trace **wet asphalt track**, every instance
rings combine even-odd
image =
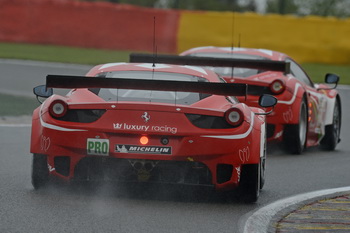
[[[234,200],[227,202],[220,201],[220,196],[206,198],[206,191],[198,198],[198,192],[181,188],[157,187],[153,193],[128,192],[125,188],[116,187],[107,183],[95,191],[85,186],[81,187],[60,187],[54,186],[46,190],[34,191],[30,182],[31,156],[29,152],[30,134],[30,127],[16,127],[0,126],[0,232],[239,232],[239,228],[252,211],[282,198],[322,189],[350,186],[350,141],[349,137],[350,125],[347,121],[350,116],[350,111],[348,110],[350,94],[349,90],[341,90],[344,111],[343,116],[342,141],[335,152],[330,153],[313,149],[309,150],[302,155],[296,156],[283,154],[276,150],[270,151],[267,163],[267,182],[262,192],[258,204],[244,204]],[[0,91],[4,90],[24,93],[30,95],[32,86],[44,83],[46,74],[82,74],[87,71],[88,66],[68,66],[43,63],[0,61],[0,70],[6,75],[0,77]]]

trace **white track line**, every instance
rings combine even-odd
[[[338,188],[316,191],[298,195],[283,199],[279,200],[261,208],[250,215],[244,224],[242,233],[262,233],[269,232],[269,227],[272,222],[273,218],[280,212],[287,209],[290,212],[306,204],[316,200],[321,199],[331,198],[342,195],[344,193],[350,193],[350,186]]]
[[[31,124],[0,124],[0,127],[31,127]]]
[[[73,64],[68,63],[52,62],[42,61],[28,60],[8,59],[0,59],[0,63],[5,64],[17,65],[28,66],[41,67],[46,66],[44,67],[63,68],[67,68],[67,67],[72,69],[85,70],[90,69],[94,66],[93,65]]]

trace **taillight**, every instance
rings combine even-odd
[[[228,123],[233,126],[236,127],[242,124],[244,118],[243,114],[241,110],[237,108],[231,108],[225,112],[225,118]]]
[[[272,82],[269,87],[270,87],[271,92],[274,94],[281,94],[285,89],[285,85],[283,81],[281,80],[276,80]]]
[[[149,140],[147,136],[141,136],[140,141],[141,144],[144,145],[148,144]]]
[[[63,117],[66,113],[68,109],[68,107],[67,103],[62,100],[54,100],[51,104],[49,108],[49,112],[52,117],[59,118]]]

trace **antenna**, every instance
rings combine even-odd
[[[232,26],[231,31],[231,51],[235,50],[234,49],[234,33],[235,19],[235,15],[234,10],[233,8],[232,15],[232,23],[231,28]]]
[[[154,74],[155,62],[157,49],[156,46],[156,16],[154,16],[153,19],[153,61],[152,68],[153,66],[152,73],[152,80],[154,80]],[[150,103],[152,102],[152,98],[153,92],[152,89],[150,92],[149,101]]]
[[[241,34],[239,34],[238,44],[238,48],[242,47],[241,46]]]
[[[235,19],[234,6],[233,4],[232,15],[232,23],[231,28],[232,26],[231,31],[231,57],[233,58],[234,42],[234,33]],[[234,67],[232,64],[231,71],[231,80],[233,80],[234,68]]]
[[[153,30],[154,28],[153,33],[153,63],[152,67],[155,67],[155,59],[157,51],[156,44],[156,31],[155,33],[156,29],[156,18],[154,15],[154,25],[152,26],[154,26]]]

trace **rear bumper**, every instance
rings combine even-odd
[[[168,184],[184,184],[206,186],[213,186],[217,189],[229,189],[238,186],[240,172],[242,164],[238,163],[235,164],[230,161],[225,162],[213,161],[200,161],[159,160],[141,159],[128,159],[107,157],[89,156],[74,156],[62,156],[48,155],[48,165],[50,169],[50,175],[60,178],[66,181],[74,180],[79,181],[102,180],[107,180],[121,182],[146,182]]]
[[[140,135],[113,135],[91,131],[77,132],[67,132],[44,128],[40,136],[32,135],[32,153],[46,154],[48,158],[48,166],[50,175],[66,181],[75,180],[92,180],[97,179],[127,182],[149,182],[175,184],[184,184],[212,186],[219,190],[231,189],[238,186],[242,164],[258,163],[260,158],[260,143],[260,136],[252,141],[253,133],[244,138],[235,140],[195,136],[166,136],[169,140],[169,145],[161,145],[160,140],[164,136],[150,135],[150,145],[154,146],[154,151],[145,153],[142,149],[136,152],[118,150],[123,145],[131,145],[138,146],[137,141]],[[99,149],[89,147],[90,142],[100,144]],[[171,153],[162,153],[161,147],[171,148]],[[106,145],[108,149],[105,151]]]

